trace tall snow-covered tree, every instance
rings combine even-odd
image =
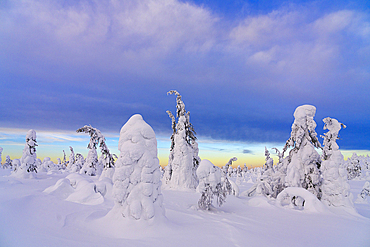
[[[192,125],[189,120],[190,116],[190,112],[186,112],[184,103],[183,103],[181,95],[176,90],[172,90],[167,93],[170,94],[175,94],[177,103],[176,107],[177,109],[177,124],[176,119],[170,111],[167,112],[171,119],[173,132],[171,136],[171,146],[168,167],[165,172],[166,181],[169,186],[176,189],[195,189],[198,184],[198,179],[196,175],[196,171],[199,165],[200,159],[198,155],[199,150],[195,135],[196,134]]]
[[[98,162],[96,150],[98,145],[100,147],[104,162],[104,169],[113,168],[114,166],[114,159],[107,146],[105,140],[105,138],[99,130],[90,126],[86,126],[85,124],[85,126],[77,130],[76,132],[82,132],[87,133],[91,136],[90,141],[88,145],[89,152],[84,167],[88,168],[80,170],[83,172],[87,172],[85,170],[93,171],[94,169],[94,175],[96,175],[96,171],[99,170],[97,166]]]
[[[320,156],[316,150],[316,148],[322,148],[318,140],[316,130],[315,132],[316,125],[314,118],[317,109],[311,105],[303,105],[298,107],[297,107],[294,113],[294,121],[292,127],[291,136],[286,143],[283,149],[283,154],[288,148],[292,148],[287,159],[288,162],[287,167],[287,174],[285,180],[288,187],[301,187],[313,193],[319,200],[321,197],[321,178],[320,169],[321,161]]]
[[[153,130],[143,119],[141,115],[137,114],[131,117],[121,129],[118,147],[120,154],[116,162],[115,171],[113,177],[113,196],[115,200],[115,205],[111,213],[127,218],[137,220],[141,219],[148,220],[164,216],[163,199],[161,192],[161,175],[159,163],[157,156],[157,143],[155,134]]]
[[[349,184],[347,180],[347,175],[346,171],[344,167],[344,159],[342,155],[336,142],[339,138],[339,132],[341,129],[346,127],[344,124],[340,123],[335,119],[328,117],[323,120],[324,124],[324,130],[329,130],[321,137],[324,138],[323,147],[322,161],[321,166],[321,170],[323,179],[321,188],[322,190],[322,196],[321,200],[329,206],[340,206],[353,207],[351,197],[350,188]]]
[[[221,181],[221,173],[220,168],[215,166],[208,160],[202,160],[197,170],[197,175],[199,179],[199,184],[196,190],[201,193],[201,197],[198,203],[199,208],[205,210],[210,210],[212,203],[214,195],[217,199],[217,203],[220,207],[225,201],[227,193],[223,188]]]
[[[28,172],[33,172],[37,173],[37,169],[36,158],[37,160],[36,149],[37,144],[36,137],[36,131],[32,129],[27,132],[26,137],[26,142],[21,159],[20,158],[21,165],[21,169]]]

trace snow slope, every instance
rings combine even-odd
[[[38,173],[36,179],[26,179],[10,177],[10,170],[0,170],[0,247],[65,246],[353,246],[370,246],[370,204],[355,204],[358,214],[354,215],[341,210],[309,211],[302,211],[276,205],[274,201],[269,202],[263,197],[257,197],[251,198],[228,196],[224,205],[220,208],[216,207],[209,211],[198,210],[196,205],[200,197],[199,193],[187,191],[163,190],[164,204],[166,211],[166,219],[152,224],[146,224],[142,221],[125,221],[122,217],[108,219],[104,217],[112,208],[114,204],[112,196],[105,196],[100,204],[88,205],[65,200],[69,193],[75,193],[70,188],[55,190],[56,183],[60,179],[66,178],[71,173],[55,174]],[[355,199],[366,181],[350,181],[351,190]],[[243,182],[240,186],[240,191],[244,191],[251,187],[251,183]],[[86,178],[89,183],[98,182],[97,178],[80,175]],[[43,192],[49,187],[55,188],[46,190],[53,193]]]

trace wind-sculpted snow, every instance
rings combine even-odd
[[[60,197],[68,201],[89,205],[93,205],[100,204],[104,202],[104,198],[101,193],[97,189],[97,187],[95,183],[87,177],[75,173],[69,175],[65,178],[58,180],[56,184],[44,190],[45,193],[52,194]],[[105,191],[105,186],[102,190]]]
[[[114,187],[113,188],[113,194],[115,201],[115,206],[111,213],[117,213],[119,218],[119,216],[138,220],[141,219],[148,220],[157,217],[164,217],[164,209],[162,205],[163,199],[161,192],[161,174],[159,168],[159,161],[157,157],[157,143],[155,134],[152,128],[143,120],[142,116],[137,114],[132,116],[122,128],[120,133],[120,137],[118,147],[120,154],[116,162],[116,166],[113,178]]]
[[[345,213],[338,207],[329,207],[318,201],[316,197],[302,188],[298,188],[298,192],[288,190],[288,194],[305,198],[305,209],[296,209],[283,201],[283,207],[274,199],[263,197],[239,197],[229,196],[224,206],[215,208],[210,212],[197,209],[196,205],[201,194],[192,191],[162,190],[165,197],[166,219],[160,222],[140,220],[129,220],[120,214],[107,215],[114,205],[113,197],[109,197],[109,187],[102,202],[92,205],[73,202],[65,200],[86,182],[95,183],[97,191],[104,191],[97,177],[69,173],[55,174],[43,173],[35,179],[26,179],[10,176],[10,169],[0,169],[0,220],[5,224],[0,224],[0,246],[9,247],[38,247],[42,246],[65,247],[115,246],[119,247],[188,246],[274,246],[278,247],[295,246],[307,247],[312,246],[358,247],[369,246],[370,212],[370,204],[355,204],[356,209],[362,215]],[[351,192],[357,197],[366,181],[350,180]],[[248,190],[252,184],[242,180],[240,187],[241,192]],[[94,192],[90,186],[89,189],[85,196]],[[229,178],[235,182],[234,177]]]
[[[298,187],[290,187],[283,190],[277,197],[276,201],[278,205],[301,210],[314,213],[328,213],[329,211],[322,202],[317,199],[317,197],[305,189]]]

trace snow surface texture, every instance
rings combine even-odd
[[[294,246],[306,247],[310,246],[325,247],[329,246],[344,247],[359,247],[370,246],[370,204],[355,204],[356,209],[360,215],[349,214],[336,207],[327,207],[328,211],[322,212],[319,206],[315,205],[302,210],[291,209],[289,205],[281,206],[273,200],[263,197],[239,197],[229,196],[223,206],[209,212],[196,209],[196,204],[200,197],[200,193],[185,191],[163,190],[167,220],[164,224],[144,225],[137,221],[130,221],[128,225],[123,223],[122,217],[112,218],[102,223],[101,221],[114,205],[113,198],[105,195],[103,203],[91,205],[78,203],[64,200],[77,190],[69,185],[72,179],[69,172],[48,175],[42,171],[36,179],[26,179],[9,176],[11,171],[7,169],[0,169],[0,246],[9,247],[38,247],[42,246],[65,247],[87,247],[110,246],[123,247],[184,246],[246,246],[250,247],[271,246],[279,247]],[[55,185],[62,178],[66,190],[49,194],[42,192],[47,188]],[[350,180],[351,190],[355,197],[360,193],[365,181]],[[97,184],[98,177],[76,174],[86,180]],[[248,190],[252,184],[242,180],[240,187],[241,192]],[[311,197],[313,202],[317,202],[315,197]],[[231,180],[236,181],[233,176]]]
[[[115,206],[112,210],[112,214],[117,214],[126,218],[139,220],[140,219],[148,220],[157,217],[164,217],[163,198],[161,191],[161,175],[159,163],[157,156],[157,143],[155,134],[153,130],[143,119],[141,115],[137,114],[132,116],[121,129],[118,147],[120,155],[116,162],[115,171],[113,177],[113,194],[115,201]]]

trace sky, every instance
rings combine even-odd
[[[239,165],[256,165],[264,162],[264,147],[281,149],[289,137],[295,108],[304,104],[314,105],[317,109],[315,118],[317,125],[316,132],[321,136],[324,132],[322,119],[329,116],[345,124],[347,128],[340,132],[341,138],[338,143],[346,157],[354,152],[370,155],[370,1],[317,1],[169,0],[57,0],[2,0],[0,6],[0,145],[3,149],[3,160],[8,153],[12,158],[21,157],[26,131],[34,128],[38,134],[38,157],[62,157],[65,149],[68,158],[70,145],[85,155],[88,137],[74,131],[88,124],[101,130],[106,137],[109,148],[116,152],[120,129],[132,115],[139,113],[156,133],[161,166],[166,164],[170,146],[171,122],[165,110],[176,111],[176,96],[165,94],[170,90],[178,90],[181,95],[197,135],[201,158],[210,160],[217,165],[222,165],[235,156]]]

